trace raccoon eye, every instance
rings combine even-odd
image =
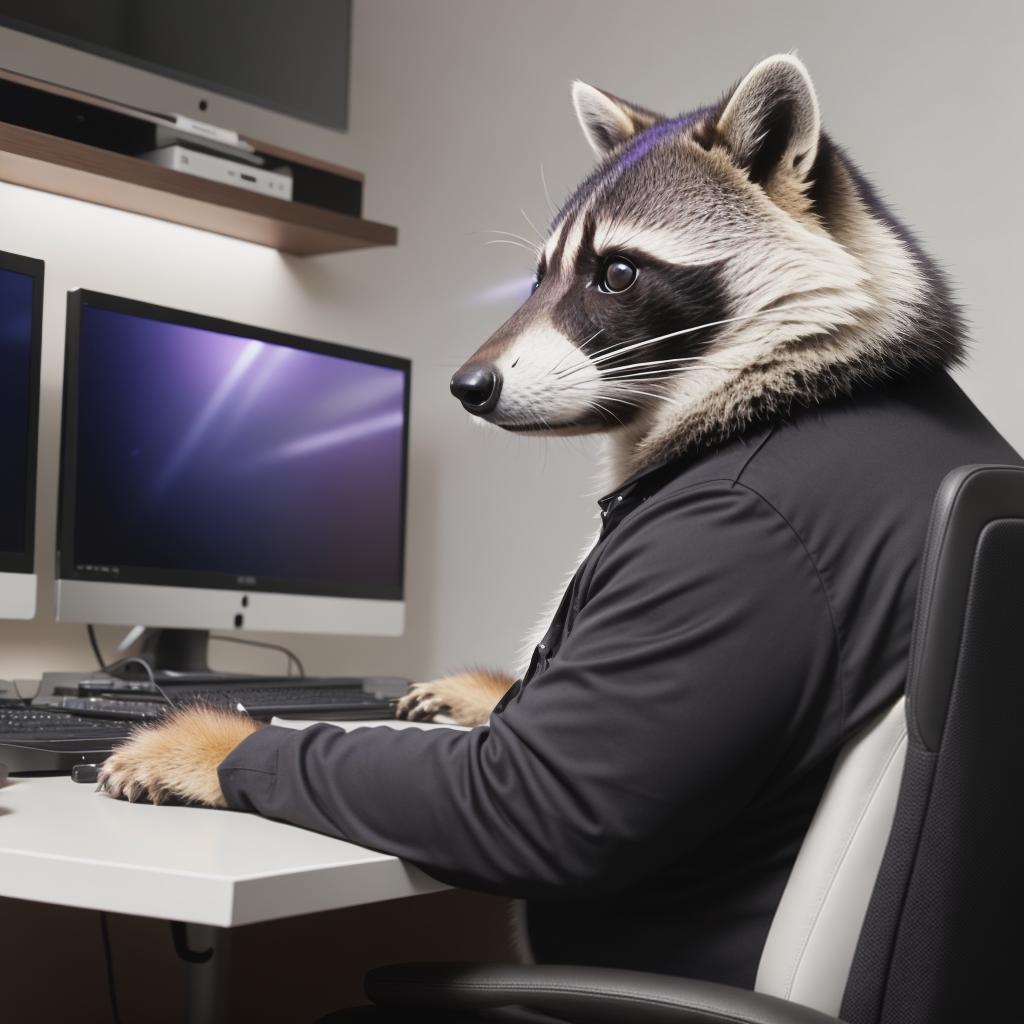
[[[632,262],[620,256],[613,256],[605,262],[601,275],[599,286],[601,290],[610,293],[620,293],[629,289],[634,283],[638,276],[638,270]]]

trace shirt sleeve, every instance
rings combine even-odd
[[[220,766],[220,781],[229,806],[304,826],[409,860],[447,883],[523,898],[568,899],[622,889],[685,854],[739,815],[793,759],[810,733],[826,727],[836,685],[836,644],[828,603],[813,563],[789,525],[757,495],[739,485],[721,483],[654,497],[620,524],[600,553],[574,624],[553,659],[488,726],[470,730],[341,729],[325,724],[300,731],[268,727],[244,741]]]

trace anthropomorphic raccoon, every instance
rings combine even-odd
[[[821,127],[817,98],[806,70],[795,57],[779,56],[763,62],[717,104],[669,119],[578,81],[572,86],[575,111],[600,164],[557,214],[536,270],[534,294],[453,377],[451,388],[468,412],[506,430],[544,434],[605,433],[609,443],[609,488],[659,460],[720,442],[749,426],[925,367],[957,364],[962,357],[962,323],[941,274]],[[474,671],[415,686],[402,705],[401,715],[422,720],[443,712],[463,724],[482,724],[513,679],[500,673]]]
[[[539,260],[533,294],[454,376],[451,389],[469,413],[509,432],[606,435],[608,478],[599,535],[571,581],[521,676],[474,671],[413,687],[400,711],[413,720],[445,713],[473,730],[277,729],[228,712],[194,708],[137,734],[104,765],[101,785],[114,797],[176,799],[253,811],[401,856],[447,883],[524,899],[531,954],[540,962],[638,968],[751,987],[790,872],[839,752],[849,738],[890,710],[905,688],[918,573],[932,500],[944,475],[965,463],[1021,462],[946,373],[964,357],[962,323],[941,274],[821,127],[815,90],[801,62],[783,54],[760,63],[719,102],[679,117],[664,117],[579,82],[572,91],[577,114],[600,163],[558,214]],[[530,514],[542,521],[544,494],[532,494]]]

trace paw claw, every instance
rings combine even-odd
[[[111,755],[99,770],[97,789],[116,799],[125,799],[132,803],[144,800],[157,804],[174,797],[199,805],[224,806],[224,799],[217,780],[217,766],[234,747],[259,727],[251,718],[217,709],[197,708],[174,713],[157,725],[136,729]]]
[[[446,709],[444,704],[435,697],[427,697],[418,704],[411,712],[409,716],[411,720],[422,721],[426,721],[430,720]]]
[[[414,720],[414,714],[417,707],[425,695],[424,689],[424,684],[418,683],[412,685],[409,690],[399,701],[396,711],[396,718]]]
[[[429,683],[417,683],[412,686],[407,694],[400,700],[396,713],[397,717],[413,721],[428,721],[441,712],[447,709],[446,702],[439,698],[434,691],[434,685]]]
[[[396,717],[419,722],[432,720],[439,714],[449,715],[457,724],[473,726],[486,723],[499,699],[513,683],[511,679],[494,673],[470,671],[424,683],[413,684],[401,699],[396,710]]]

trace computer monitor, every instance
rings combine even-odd
[[[175,630],[261,630],[397,636],[404,626],[403,590],[410,364],[407,360],[86,291],[75,291],[68,298],[57,576],[57,618],[66,622],[138,624]],[[165,633],[161,667],[198,671],[205,665],[205,642]]]
[[[37,583],[34,573],[34,534],[42,301],[44,264],[38,260],[0,252],[0,619],[31,619],[35,616]]]
[[[174,3],[141,3],[110,0],[70,3],[59,0],[0,0],[0,69],[164,115],[175,113],[235,131],[249,139],[344,163],[349,115],[349,73],[352,44],[351,0],[306,0],[217,5],[215,10],[203,0],[178,0]]]

